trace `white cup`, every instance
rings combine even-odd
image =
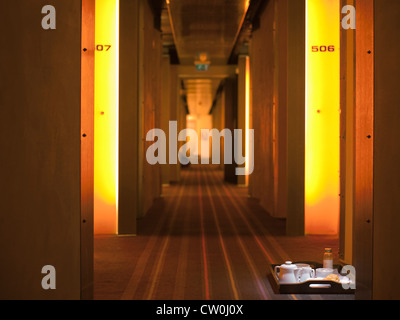
[[[301,270],[300,282],[304,282],[312,278],[315,278],[315,270],[310,267],[311,266],[305,266],[307,267],[302,267]]]

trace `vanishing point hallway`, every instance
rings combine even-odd
[[[129,315],[137,316],[155,309],[139,310],[153,301],[180,300],[270,300],[400,300],[400,196],[400,42],[396,36],[400,30],[400,0],[0,0],[2,49],[0,55],[0,241],[1,247],[0,300],[129,300]],[[309,295],[277,294],[271,284],[269,267],[287,262],[322,262],[325,248],[332,248],[334,264],[353,267],[356,272],[355,295]],[[222,167],[195,165],[195,159],[211,159],[218,155]],[[313,292],[336,284],[313,284],[301,292]],[[246,175],[235,176],[235,165]],[[185,154],[193,165],[182,168],[186,163]],[[343,311],[336,303],[331,312]],[[281,312],[290,309],[273,306]]]
[[[324,247],[338,248],[338,238],[323,236],[289,237],[285,235],[285,220],[272,218],[257,203],[247,195],[247,188],[223,183],[223,172],[216,167],[196,165],[182,170],[182,179],[180,184],[164,186],[163,193],[146,216],[138,222],[138,236],[95,236],[95,278],[94,299],[160,300],[266,300],[289,299],[353,299],[348,295],[279,295],[274,292],[268,279],[268,264],[282,264],[285,260],[300,261],[321,261]]]

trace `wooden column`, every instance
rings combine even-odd
[[[399,84],[400,66],[399,62],[400,52],[400,46],[397,34],[400,29],[400,2],[396,0],[374,0],[374,40],[375,44],[374,53],[374,74],[375,78],[374,89],[375,106],[374,111],[374,121],[375,131],[373,135],[374,145],[374,173],[373,177],[374,187],[373,206],[374,210],[373,223],[373,299],[388,299],[399,300],[400,275],[397,267],[400,263],[400,259],[398,247],[400,243],[400,197],[400,146],[399,142],[400,132],[400,97]]]
[[[306,9],[305,0],[299,0],[297,1],[288,1],[288,50],[287,107],[287,157],[288,161],[287,172],[287,235],[304,235],[304,198],[305,142],[305,22],[306,24],[305,15]]]
[[[169,121],[172,121],[171,117],[170,104],[171,100],[170,95],[174,92],[170,86],[170,56],[164,54],[162,64],[162,98],[161,121],[161,129],[165,132],[166,138],[166,150],[170,150],[169,149]],[[167,164],[161,166],[161,179],[162,184],[168,185],[171,181],[171,166],[169,163],[168,151],[167,152]]]
[[[276,158],[275,165],[277,166],[276,170],[275,187],[275,217],[286,218],[287,214],[287,166],[288,162],[287,153],[287,133],[288,129],[287,124],[287,84],[288,74],[287,67],[288,44],[287,40],[288,16],[288,0],[277,0],[275,10],[275,24],[276,28],[275,35],[275,84],[276,110],[274,120],[276,124],[275,128],[277,142],[276,149]]]
[[[242,149],[240,152],[244,157],[246,150],[245,140],[246,134],[246,65],[248,56],[239,56],[238,63],[239,72],[238,77],[238,90],[237,113],[237,129],[242,129]],[[240,174],[237,178],[237,183],[240,185],[246,185],[246,176]],[[245,167],[245,163],[241,165],[238,165],[238,167]]]
[[[138,111],[139,98],[138,97],[138,67],[139,61],[138,57],[139,51],[139,1],[120,0],[120,50],[119,107],[119,153],[118,220],[118,230],[119,234],[136,234],[136,221],[138,213],[138,162],[138,140],[139,134]]]
[[[137,185],[138,195],[138,213],[137,218],[141,218],[146,215],[155,198],[161,195],[161,177],[159,165],[150,165],[146,159],[146,149],[154,143],[146,140],[147,131],[157,128],[160,124],[161,92],[161,80],[162,58],[161,38],[160,33],[155,27],[154,23],[155,19],[152,10],[148,1],[144,0],[138,2],[138,27],[139,31],[138,42],[138,110],[137,114],[138,118],[137,126],[138,132],[137,138],[138,144],[138,163],[137,167],[138,171]]]
[[[180,81],[181,81],[180,77],[175,77],[178,85],[176,88],[176,107],[171,110],[172,112],[176,112],[176,116],[178,128],[178,133],[187,128],[187,108],[186,101],[184,101],[183,97],[180,92],[181,90]],[[175,166],[174,164],[173,167],[174,176],[177,182],[181,180],[181,165],[179,161],[179,156],[178,158],[178,162]],[[181,148],[187,141],[178,141],[178,149],[177,147],[178,154]],[[177,70],[177,68],[174,69]]]
[[[354,110],[355,96],[354,92],[355,80],[354,75],[355,45],[354,41],[355,37],[355,30],[341,28],[341,81],[341,90],[340,139],[340,224],[339,237],[340,241],[339,250],[339,257],[342,262],[346,264],[352,264],[353,228],[353,203],[354,149]],[[347,5],[354,5],[354,0],[341,0],[341,8]]]
[[[356,269],[357,286],[356,293],[357,298],[362,299],[372,299],[373,251],[373,169],[374,147],[374,34],[374,0],[356,0],[357,15],[356,48],[356,79],[355,96],[356,100],[355,109],[354,135],[355,143],[354,184],[354,243],[353,247],[354,255],[354,265]]]
[[[178,65],[170,65],[170,76],[169,81],[170,95],[169,93],[170,101],[170,119],[173,121],[178,121],[178,135],[181,130],[186,128],[186,115],[181,112],[183,108],[182,105],[182,100],[180,94],[181,89],[179,76],[178,73]],[[170,182],[180,182],[180,164],[178,158],[178,164],[170,164]],[[179,149],[184,143],[179,141],[177,151],[179,151]]]
[[[274,33],[273,29],[274,25],[274,1],[269,1],[260,14],[258,28],[253,31],[250,49],[250,55],[252,86],[252,126],[254,129],[254,172],[249,178],[249,191],[252,197],[259,199],[261,205],[269,214],[274,215],[274,155],[273,126],[274,90]]]
[[[213,127],[214,128],[221,132],[225,127],[225,113],[224,109],[225,105],[224,101],[225,95],[223,90],[218,96],[214,107],[212,111]],[[220,166],[219,166],[223,171],[224,167],[224,139],[220,139]]]
[[[41,13],[45,3],[40,0],[0,1],[0,11],[4,13],[2,21],[1,38],[8,48],[3,50],[0,62],[1,77],[0,96],[1,113],[0,124],[0,147],[2,154],[0,158],[0,191],[1,195],[0,210],[0,242],[2,246],[2,262],[0,268],[0,299],[80,299],[81,295],[81,203],[81,145],[86,138],[81,133],[81,24],[82,4],[80,0],[54,0],[50,2],[56,10],[56,29],[43,30],[41,22],[45,15]],[[56,289],[44,290],[41,285],[43,277],[42,268],[50,264],[56,268]]]
[[[82,59],[81,72],[81,134],[86,136],[81,142],[81,245],[81,298],[87,300],[93,299],[93,292],[94,264],[93,259],[94,255],[93,230],[94,223],[93,219],[94,215],[94,204],[93,200],[94,182],[94,96],[95,43],[95,0],[82,0],[82,46],[81,55]]]
[[[151,141],[146,141],[147,132],[159,126],[161,103],[161,87],[162,49],[161,36],[160,31],[155,28],[154,23],[154,15],[149,2],[144,0],[140,0],[140,5],[139,24],[140,36],[139,41],[140,45],[139,62],[139,131],[138,142],[139,140],[139,174],[138,178],[139,188],[139,205],[138,218],[143,217],[152,205],[156,197],[160,196],[161,192],[161,182],[160,165],[150,165],[146,159],[146,150],[154,143]]]
[[[225,121],[225,128],[229,129],[233,133],[237,122],[237,88],[238,86],[237,77],[231,77],[226,79],[225,86]],[[236,166],[233,155],[234,153],[232,152],[232,164],[224,164],[224,181],[234,184],[238,183],[237,182],[237,177],[235,171]],[[232,150],[234,150],[233,134],[232,134]],[[223,143],[226,144],[226,141]]]
[[[255,129],[254,148],[255,157],[254,172],[249,179],[249,191],[252,197],[259,199],[261,204],[268,212],[273,217],[285,218],[287,214],[287,172],[288,162],[287,147],[287,130],[288,68],[288,0],[275,0],[267,2],[259,16],[259,23],[253,31],[250,48],[251,79],[252,119],[251,127]]]

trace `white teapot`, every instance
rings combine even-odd
[[[288,261],[283,264],[274,268],[275,274],[277,274],[279,278],[279,282],[284,284],[297,283],[299,282],[301,274],[302,269],[298,267],[290,261]],[[279,272],[277,272],[278,270],[279,268]]]

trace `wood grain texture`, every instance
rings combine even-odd
[[[241,155],[246,155],[246,143],[245,145],[246,137],[246,62],[249,56],[244,55],[240,55],[238,59],[238,68],[239,70],[238,79],[237,116],[237,129],[242,130],[242,150],[239,151]],[[237,183],[240,185],[246,185],[246,175],[241,175],[237,177]],[[239,168],[244,168],[246,164],[241,164],[243,165],[238,165]]]
[[[277,83],[276,96],[276,119],[275,119],[277,126],[277,157],[276,161],[277,169],[277,176],[276,180],[277,186],[277,190],[274,216],[280,218],[286,218],[287,214],[287,167],[288,163],[287,150],[287,134],[288,130],[287,123],[287,98],[288,62],[287,58],[288,52],[288,36],[287,32],[288,24],[288,0],[277,0],[276,3],[277,7],[276,22],[276,49],[275,54],[277,61],[276,70]]]
[[[355,93],[356,97],[354,126],[355,138],[354,191],[354,264],[357,274],[357,287],[356,296],[360,299],[372,299],[373,251],[373,226],[374,222],[373,213],[373,168],[374,146],[374,78],[374,0],[356,0],[357,16],[356,55],[356,89]]]
[[[354,126],[354,105],[355,101],[354,88],[355,84],[354,71],[355,49],[354,42],[355,31],[351,29],[348,30],[341,28],[341,43],[340,48],[341,60],[340,99],[341,108],[340,119],[340,232],[340,258],[348,264],[352,264],[352,249],[353,241],[352,228],[353,220],[353,184],[354,176],[353,172],[354,160],[354,138],[353,134]],[[354,5],[354,0],[341,0],[341,7],[348,5]]]
[[[120,0],[120,58],[119,63],[120,67],[119,74],[119,143],[118,204],[118,234],[136,234],[136,221],[138,214],[138,187],[137,183],[138,179],[138,107],[139,103],[138,94],[138,55],[139,47],[138,2],[134,2],[125,0]]]
[[[139,127],[139,141],[143,141],[139,145],[139,160],[141,163],[139,167],[139,195],[141,203],[139,209],[138,218],[143,217],[152,205],[155,198],[161,195],[161,178],[159,165],[150,165],[146,159],[146,150],[154,143],[150,141],[146,141],[146,135],[148,131],[159,127],[160,122],[161,92],[162,49],[161,36],[159,31],[155,28],[153,23],[149,23],[149,21],[154,21],[153,13],[148,1],[140,1],[141,5],[140,14],[141,24],[140,29],[142,33],[140,60],[141,68],[139,77],[141,84],[140,90],[142,91],[140,95],[140,108],[139,117],[141,124]]]
[[[237,95],[238,81],[237,77],[230,77],[225,80],[225,102],[224,111],[225,118],[224,120],[225,128],[230,130],[233,133],[236,127],[237,123]],[[224,164],[224,177],[225,181],[233,184],[237,184],[237,177],[235,172],[236,166],[235,162],[233,157],[232,164]],[[232,143],[231,150],[234,150],[234,145],[233,134],[232,135]],[[225,140],[224,144],[225,146],[227,142]],[[232,158],[234,154],[232,151]]]
[[[252,127],[254,131],[254,170],[252,174],[249,178],[249,191],[251,196],[259,200],[261,205],[272,215],[274,215],[274,192],[273,125],[274,79],[274,41],[273,34],[274,12],[274,1],[269,1],[260,16],[260,21],[259,28],[253,31],[250,49],[250,57],[252,84]]]
[[[345,205],[346,197],[345,199],[346,189],[346,140],[346,130],[347,108],[347,101],[346,97],[347,91],[347,76],[348,72],[347,67],[347,52],[348,48],[347,43],[347,30],[341,29],[340,36],[340,218],[339,227],[340,249],[340,258],[344,260],[345,236],[345,218],[346,214]],[[340,6],[342,7],[347,4],[347,0],[341,0]]]
[[[374,137],[374,189],[373,204],[374,208],[373,241],[374,250],[373,255],[373,299],[386,299],[400,300],[400,294],[398,289],[400,284],[400,275],[396,268],[400,263],[400,258],[397,253],[400,240],[399,226],[400,222],[400,166],[400,146],[399,142],[400,130],[400,99],[399,82],[400,66],[399,62],[400,48],[398,37],[393,35],[400,30],[400,2],[395,0],[375,0],[374,5],[375,74],[374,93],[375,102],[374,117],[375,130]]]
[[[216,101],[216,104],[212,110],[212,114],[213,128],[217,129],[218,131],[222,131],[225,127],[225,95],[223,90],[219,97]],[[223,169],[224,167],[224,139],[220,139],[220,168]]]
[[[82,40],[81,55],[82,59],[81,72],[81,133],[82,137],[81,142],[81,299],[88,300],[93,299],[93,264],[94,246],[93,242],[94,210],[93,196],[94,184],[94,92],[95,58],[95,0],[82,0]]]
[[[167,164],[161,167],[161,184],[169,184],[171,181],[171,171],[172,167],[169,163],[169,157],[168,153],[169,147],[169,121],[173,120],[171,117],[170,103],[171,101],[170,96],[172,92],[170,85],[170,55],[163,55],[162,62],[162,97],[161,120],[161,124],[160,128],[164,131],[166,136]]]
[[[43,1],[17,0],[0,2],[0,11],[4,13],[1,20],[2,40],[11,50],[4,50],[0,62],[1,77],[0,94],[0,107],[2,114],[0,126],[0,148],[2,152],[0,159],[0,195],[0,240],[2,244],[2,262],[0,268],[0,299],[79,299],[81,295],[80,266],[81,198],[81,17],[82,5],[80,0],[55,0],[51,3],[57,10],[56,30],[43,30],[41,25]],[[53,265],[56,269],[56,290],[43,290],[41,284],[44,275],[41,271],[44,265]]]
[[[290,235],[304,235],[304,202],[305,196],[304,192],[305,170],[305,22],[305,0],[288,1],[288,50],[287,111],[288,115],[287,122],[288,131],[287,136],[287,155],[288,159],[287,174],[287,233]]]

